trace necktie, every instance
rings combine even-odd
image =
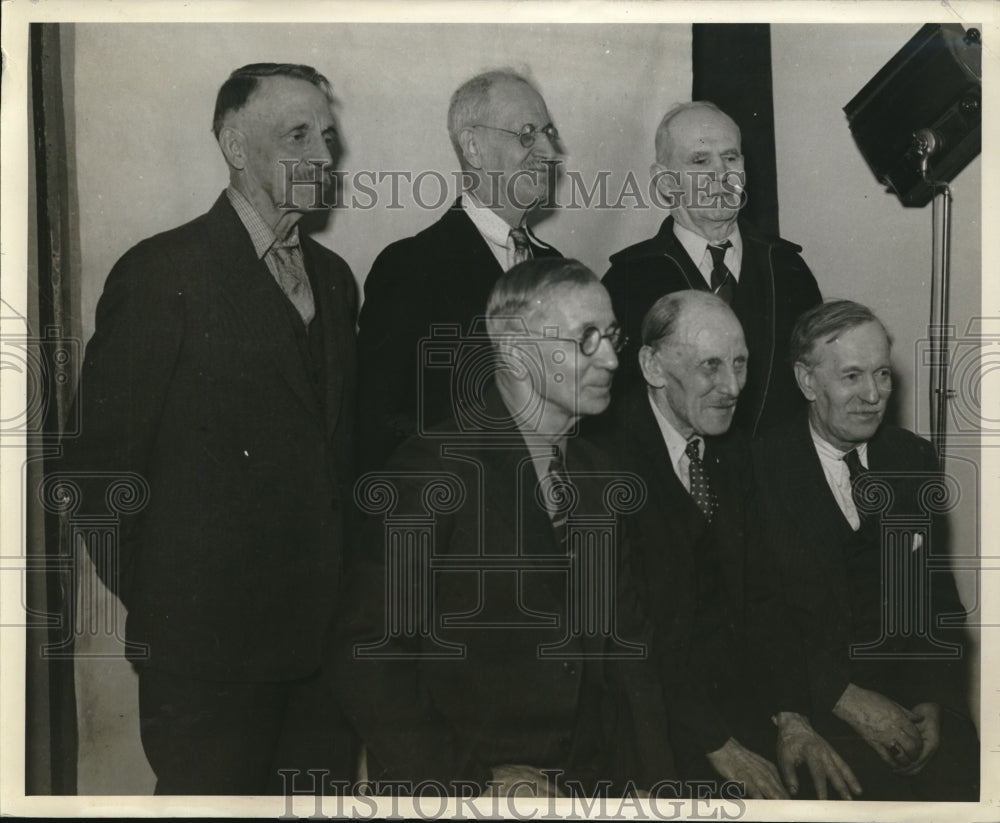
[[[731,305],[735,290],[735,281],[724,261],[726,250],[732,246],[731,242],[727,240],[720,244],[706,246],[712,258],[713,267],[711,273],[711,287],[712,291]]]
[[[550,462],[546,479],[548,484],[546,498],[550,505],[550,516],[561,546],[565,551],[568,537],[566,526],[568,519],[568,515],[574,496],[574,491],[566,470],[561,450],[557,446]]]
[[[711,487],[707,471],[700,455],[700,438],[694,437],[686,444],[685,453],[689,460],[689,477],[690,493],[694,501],[707,519],[711,521],[718,507],[718,500]]]
[[[287,241],[275,241],[268,252],[275,264],[275,278],[285,294],[298,312],[307,327],[315,315],[315,303],[308,277],[304,265],[297,233],[293,233]]]
[[[514,245],[514,266],[533,258],[530,242],[526,230],[520,227],[515,227],[510,230],[509,235],[513,241]]]
[[[850,479],[852,500],[858,513],[859,519],[864,517],[863,509],[857,481],[867,470],[861,462],[858,454],[857,449],[853,449],[844,455],[843,459],[847,465]]]

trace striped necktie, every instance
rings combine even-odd
[[[510,230],[509,235],[513,241],[514,247],[514,265],[527,261],[533,257],[531,246],[526,230],[521,227],[515,227]]]
[[[731,272],[724,262],[726,252],[733,244],[727,240],[717,245],[708,245],[707,248],[711,256],[713,265],[711,273],[711,290],[729,304],[732,304],[735,291],[735,281]]]

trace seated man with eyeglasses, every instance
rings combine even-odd
[[[662,703],[642,701],[643,694],[659,696],[643,662],[647,652],[630,593],[628,570],[616,543],[618,510],[642,498],[641,483],[610,467],[602,454],[575,433],[579,419],[605,411],[622,342],[608,295],[595,274],[575,260],[548,259],[524,262],[500,277],[489,299],[486,320],[494,360],[480,383],[478,408],[404,443],[382,471],[362,478],[355,495],[368,515],[347,580],[351,581],[336,647],[338,688],[348,713],[368,748],[368,778],[379,791],[457,794],[517,792],[521,796],[553,796],[634,781],[640,784],[673,777]],[[652,735],[651,754],[637,750]]]
[[[359,463],[362,471],[379,467],[405,438],[449,417],[454,410],[449,381],[438,371],[421,374],[421,341],[449,325],[461,335],[469,333],[472,319],[482,314],[489,292],[502,273],[521,260],[562,255],[538,239],[527,225],[528,214],[548,198],[560,153],[558,134],[541,95],[526,78],[507,70],[494,70],[475,76],[454,91],[448,113],[448,131],[468,187],[440,219],[414,236],[395,241],[378,255],[364,284],[365,298],[359,321],[359,409]]]

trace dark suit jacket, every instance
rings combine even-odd
[[[777,554],[782,584],[804,634],[801,652],[807,665],[814,712],[829,712],[849,682],[875,690],[909,707],[921,702],[940,702],[967,715],[967,699],[962,660],[851,660],[847,647],[876,640],[878,636],[855,637],[844,545],[852,533],[829,488],[810,434],[807,414],[802,414],[784,431],[777,430],[754,446],[754,459],[767,535]],[[905,430],[884,424],[868,445],[869,472],[889,472],[883,479],[892,492],[888,515],[922,518],[919,487],[940,474],[932,444]],[[931,572],[931,611],[935,615],[964,613],[950,570]],[[943,518],[935,515],[931,522],[931,550],[936,557],[947,556],[948,550]],[[903,652],[926,649],[916,638],[897,638],[891,644],[892,651]],[[932,629],[934,636],[946,642],[964,642],[962,629]]]
[[[646,585],[640,590],[643,606],[654,627],[654,652],[679,748],[693,746],[702,754],[718,749],[732,735],[751,747],[761,744],[744,736],[747,729],[770,729],[770,716],[778,711],[805,711],[808,707],[804,673],[787,651],[796,636],[784,616],[784,608],[761,537],[748,449],[740,433],[705,438],[705,465],[719,502],[718,513],[709,524],[673,470],[669,454],[645,391],[630,392],[612,441],[618,465],[644,478],[648,493],[646,505],[625,520],[632,574]]]
[[[373,513],[364,526],[356,564],[348,572],[352,584],[339,625],[337,680],[342,702],[368,748],[370,779],[486,781],[491,767],[507,763],[558,768],[590,785],[594,779],[620,777],[619,747],[634,745],[635,731],[617,713],[619,695],[611,692],[607,662],[600,659],[608,644],[602,636],[572,637],[563,645],[564,657],[546,657],[539,648],[566,640],[570,625],[568,594],[571,579],[565,569],[531,570],[519,575],[511,568],[482,572],[483,560],[516,562],[522,569],[540,556],[567,558],[548,514],[536,497],[537,476],[525,445],[494,387],[486,395],[486,413],[500,424],[486,440],[479,431],[461,431],[450,421],[436,428],[435,436],[410,439],[396,452],[383,471],[359,479],[359,498]],[[580,496],[573,514],[606,512],[604,486],[609,476],[598,451],[576,438],[567,447],[566,464]],[[388,530],[393,523],[409,527],[416,522],[433,530],[424,544],[396,543]],[[671,778],[668,746],[660,736],[660,775]],[[411,615],[433,588],[430,620]],[[386,557],[407,557],[406,574],[397,574]],[[355,644],[379,644],[376,657],[358,651]],[[386,596],[394,581],[405,583],[402,597]],[[433,564],[464,562],[464,569],[431,569]],[[643,710],[628,716],[653,723]],[[449,485],[456,490],[454,498],[441,491]],[[438,494],[429,491],[436,481]]]
[[[149,501],[138,513],[122,516],[120,539],[121,572],[116,580],[102,558],[95,556],[100,572],[128,609],[127,638],[148,647],[148,665],[198,678],[228,680],[280,680],[305,676],[319,667],[323,634],[332,615],[340,568],[344,512],[350,505],[355,373],[354,326],[357,286],[342,259],[306,236],[301,241],[318,312],[308,335],[223,193],[209,212],[183,226],[145,240],[126,253],[110,273],[97,309],[95,332],[87,348],[78,401],[82,414],[82,436],[67,443],[66,469],[77,472],[135,472],[149,484]],[[93,476],[84,483],[84,507],[95,512],[103,508],[105,481]]]
[[[378,469],[403,440],[418,433],[418,421],[429,427],[453,416],[451,393],[454,366],[442,366],[439,354],[434,365],[421,360],[420,341],[430,337],[435,324],[457,327],[453,334],[440,336],[445,350],[454,352],[460,344],[459,337],[470,333],[470,321],[485,314],[488,297],[502,270],[487,243],[457,201],[438,221],[414,236],[394,242],[378,255],[364,284],[365,298],[359,320],[359,457],[361,470]],[[560,255],[550,247],[532,244],[535,257]],[[423,377],[422,392],[417,390]]]
[[[733,308],[743,327],[749,354],[747,383],[741,395],[733,425],[753,438],[801,408],[803,401],[788,360],[788,343],[794,322],[802,312],[822,301],[815,279],[799,254],[801,247],[779,238],[765,236],[743,220],[739,224],[744,246],[743,261]],[[644,316],[657,299],[667,293],[688,289],[709,290],[704,278],[673,233],[673,217],[667,217],[654,237],[615,253],[603,281],[612,298],[615,313],[631,343],[621,358],[622,368],[615,384],[617,403],[630,386],[643,386],[636,353],[641,345],[641,326]]]

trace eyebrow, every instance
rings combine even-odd
[[[862,365],[858,364],[848,364],[843,366],[840,371],[841,374],[852,372],[858,372],[887,370],[891,370],[891,364],[886,363],[873,366],[869,369]]]

